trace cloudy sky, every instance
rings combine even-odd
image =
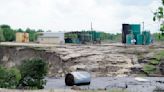
[[[24,29],[28,27],[35,29],[40,29],[56,31],[62,31],[83,30],[81,29],[89,30],[91,22],[93,23],[93,27],[95,30],[108,32],[109,33],[116,33],[121,32],[121,27],[122,23],[140,23],[145,22],[145,29],[150,30],[153,32],[157,32],[157,24],[152,21],[153,14],[152,13],[160,4],[160,0],[0,0],[0,24],[7,24],[11,25],[11,27],[16,29],[18,28],[22,28]]]

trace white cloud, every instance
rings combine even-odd
[[[64,31],[79,30],[86,29],[86,30],[90,29],[90,23],[92,20],[94,29],[97,30],[114,33],[119,32],[121,32],[121,24],[124,23],[140,23],[144,20],[146,27],[146,29],[151,29],[154,33],[157,28],[156,24],[152,21],[152,15],[153,17],[151,10],[154,10],[159,4],[159,0],[137,0],[133,2],[131,1],[133,0],[0,0],[0,21],[1,19],[0,24],[8,24],[15,28],[20,28],[18,27],[24,28],[24,29],[28,27],[36,29],[42,28],[41,29],[47,30],[49,29],[55,31]]]

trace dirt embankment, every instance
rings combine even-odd
[[[38,47],[18,46],[0,46],[0,52],[1,50],[0,57],[0,64],[1,64],[7,67],[11,67],[15,66],[20,65],[23,60],[35,58],[41,58],[47,62],[48,62],[49,66],[49,76],[51,76],[60,77],[65,75],[65,73],[72,71],[83,70],[91,72],[93,76],[124,76],[131,75],[131,68],[136,66],[137,65],[141,66],[138,62],[138,57],[141,56],[146,55],[150,53],[150,51],[148,47],[138,46],[130,46],[125,48],[124,46],[103,45],[90,45],[92,46],[86,45],[64,45],[60,46],[42,47]]]
[[[49,69],[49,75],[56,75],[57,71],[63,69],[63,63],[60,57],[54,52],[49,52],[44,50],[40,50],[37,48],[21,47],[4,46],[1,46],[0,49],[1,53],[0,54],[0,64],[1,64],[7,67],[11,67],[20,65],[23,61],[23,60],[36,58],[40,58],[46,61],[47,62],[48,62],[50,68]]]

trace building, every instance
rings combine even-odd
[[[40,34],[37,39],[38,44],[39,43],[46,44],[64,44],[65,42],[64,37],[64,33],[62,32],[44,32],[40,33]]]
[[[29,42],[29,33],[23,32],[17,32],[16,35],[16,42],[26,43]]]

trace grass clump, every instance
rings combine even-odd
[[[160,61],[156,60],[151,60],[149,63],[149,64],[153,65],[157,65],[161,62]]]
[[[148,74],[154,73],[156,71],[156,67],[154,65],[150,65],[148,64],[144,66],[143,71]]]
[[[159,60],[164,59],[164,50],[161,51],[154,56],[155,59],[161,61]]]

